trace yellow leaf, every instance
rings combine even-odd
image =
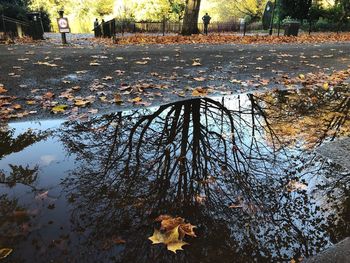
[[[156,229],[154,231],[153,235],[148,239],[152,241],[152,244],[158,244],[162,243],[166,245],[168,250],[174,252],[175,254],[177,250],[183,250],[182,246],[188,244],[179,239],[179,226],[178,226],[173,229],[164,233],[162,233]]]
[[[204,96],[208,95],[208,91],[207,90],[202,88],[203,87],[199,87],[195,89],[194,89],[192,93],[192,96]]]
[[[74,104],[75,106],[79,106],[83,107],[90,103],[90,101],[82,100],[76,100]]]
[[[299,74],[299,79],[304,80],[305,80],[305,75],[303,74]]]
[[[30,100],[26,101],[26,104],[29,105],[35,105],[36,103],[37,102],[33,100]]]
[[[159,230],[155,229],[154,228],[154,232],[152,236],[148,238],[148,239],[152,241],[152,244],[155,244],[164,243],[164,236]]]
[[[175,254],[177,250],[183,250],[182,246],[189,244],[185,242],[184,242],[180,240],[172,243],[170,243],[168,244],[167,247],[168,250],[174,252]]]
[[[138,102],[141,102],[142,100],[142,98],[138,97],[135,98],[130,101],[134,103]]]
[[[13,250],[10,248],[1,248],[0,251],[0,259],[4,259],[5,258],[11,254]]]
[[[63,112],[69,107],[66,105],[58,105],[54,107],[53,107],[51,111],[54,113],[58,113]]]
[[[102,96],[98,98],[103,102],[108,102],[108,101],[106,96]]]
[[[323,84],[323,88],[324,90],[328,90],[329,88],[329,84],[327,82]]]

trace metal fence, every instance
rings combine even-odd
[[[125,21],[116,19],[112,19],[112,20],[102,23],[94,29],[96,37],[114,37],[118,34],[131,33],[156,33],[165,35],[166,34],[177,34],[181,32],[182,27],[182,23],[180,22],[163,21],[159,22],[141,22]],[[246,24],[241,22],[237,20],[230,22],[214,22],[209,24],[208,29],[208,33],[228,33],[228,32],[245,34],[246,33],[255,33],[257,32],[268,33],[268,30],[264,30],[261,23],[256,23]],[[204,32],[204,23],[198,23],[198,28],[200,32]]]
[[[35,20],[37,21],[23,21],[15,19],[2,15],[0,17],[0,38],[7,39],[5,38],[10,38],[12,39],[18,37],[20,38],[24,36],[28,36],[33,38],[34,39],[42,39],[43,37],[43,30],[41,25],[41,21]]]

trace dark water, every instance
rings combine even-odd
[[[279,91],[263,94],[246,94],[216,99],[196,99],[179,102],[155,108],[124,112],[96,117],[88,121],[50,121],[14,123],[2,126],[0,134],[0,247],[12,248],[13,252],[2,262],[288,262],[308,257],[349,235],[350,185],[349,171],[320,156],[313,150],[331,140],[349,136],[350,130],[349,110],[350,106],[348,88],[338,88],[333,90],[319,90]],[[163,244],[152,245],[149,238],[157,226],[153,219],[163,214],[181,217],[195,226],[196,237],[184,238],[188,244],[175,254],[167,250]]]

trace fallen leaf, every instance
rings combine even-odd
[[[98,113],[98,109],[90,109],[88,112],[88,113],[93,114],[97,114]]]
[[[56,64],[52,64],[48,62],[42,62],[38,61],[37,63],[33,63],[39,65],[43,65],[51,67],[55,67],[59,66]]]
[[[36,103],[37,102],[33,100],[30,100],[26,101],[26,104],[29,105],[35,105]]]
[[[42,96],[44,97],[42,98],[46,99],[50,99],[54,97],[54,94],[52,92],[48,92]]]
[[[22,108],[23,107],[19,104],[15,104],[11,107],[14,109],[18,110]]]
[[[161,233],[159,230],[155,229],[153,235],[148,239],[152,241],[152,244],[158,244],[162,243],[166,245],[168,250],[174,252],[175,254],[177,250],[183,250],[182,246],[189,244],[179,239],[179,228],[178,226],[173,229],[165,233]]]
[[[193,79],[197,81],[200,81],[201,82],[206,80],[206,78],[202,77],[194,77]]]
[[[131,100],[131,102],[135,103],[143,101],[142,100],[142,98],[138,97],[135,98]]]
[[[75,106],[84,107],[91,102],[87,100],[77,99],[79,100],[75,100],[74,104]]]
[[[55,113],[60,113],[65,112],[65,110],[69,107],[66,105],[58,105],[54,107],[51,109],[51,112],[57,114]]]
[[[208,95],[208,91],[205,89],[201,87],[197,87],[197,88],[193,90],[192,95],[193,96],[204,96]]]
[[[192,66],[201,66],[202,64],[201,63],[197,61],[193,61]]]
[[[112,240],[113,243],[118,244],[124,244],[127,242],[125,240],[119,237],[113,237]]]
[[[136,61],[135,63],[140,65],[144,65],[148,63],[148,61],[146,60],[142,60],[144,61]]]
[[[6,93],[7,91],[3,85],[1,83],[0,86],[0,95],[2,93]]]
[[[115,95],[114,93],[114,102],[119,104],[123,102],[123,101],[120,94],[116,93]]]
[[[34,198],[38,200],[43,200],[48,198],[48,191],[46,191],[44,192],[39,194]]]
[[[185,223],[184,219],[180,217],[175,218],[169,215],[161,215],[155,219],[156,222],[160,222],[161,226],[160,230],[154,229],[153,235],[148,239],[152,241],[152,244],[157,244],[162,243],[166,245],[168,250],[176,253],[177,250],[183,250],[182,246],[189,244],[183,241],[183,238],[187,235],[192,237],[196,237],[196,236],[193,230],[196,227],[189,223]]]
[[[0,251],[0,259],[3,259],[10,255],[12,253],[13,249],[9,248],[1,248]]]
[[[307,185],[297,181],[293,180],[292,180],[290,181],[289,181],[286,187],[288,192],[291,192],[299,190],[306,190],[308,188]]]
[[[329,88],[329,84],[327,82],[323,84],[323,88],[324,90],[328,90]]]

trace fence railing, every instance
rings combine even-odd
[[[15,19],[2,15],[0,17],[0,33],[1,31],[4,38],[11,38],[27,36],[31,37],[34,39],[42,39],[43,37],[43,32],[41,24],[41,21],[23,21]]]
[[[117,19],[113,19],[102,23],[94,29],[96,37],[114,37],[118,34],[131,33],[158,33],[163,35],[172,33],[176,34],[181,32],[182,27],[182,23],[180,22],[163,21],[159,22],[139,22],[125,21]],[[214,22],[209,24],[208,29],[208,33],[223,33],[227,32],[240,33],[244,34],[248,32],[256,32],[256,31],[269,33],[268,31],[263,29],[262,23],[257,23],[245,24],[237,20],[230,22]],[[198,23],[198,28],[200,32],[204,32],[204,23]]]

